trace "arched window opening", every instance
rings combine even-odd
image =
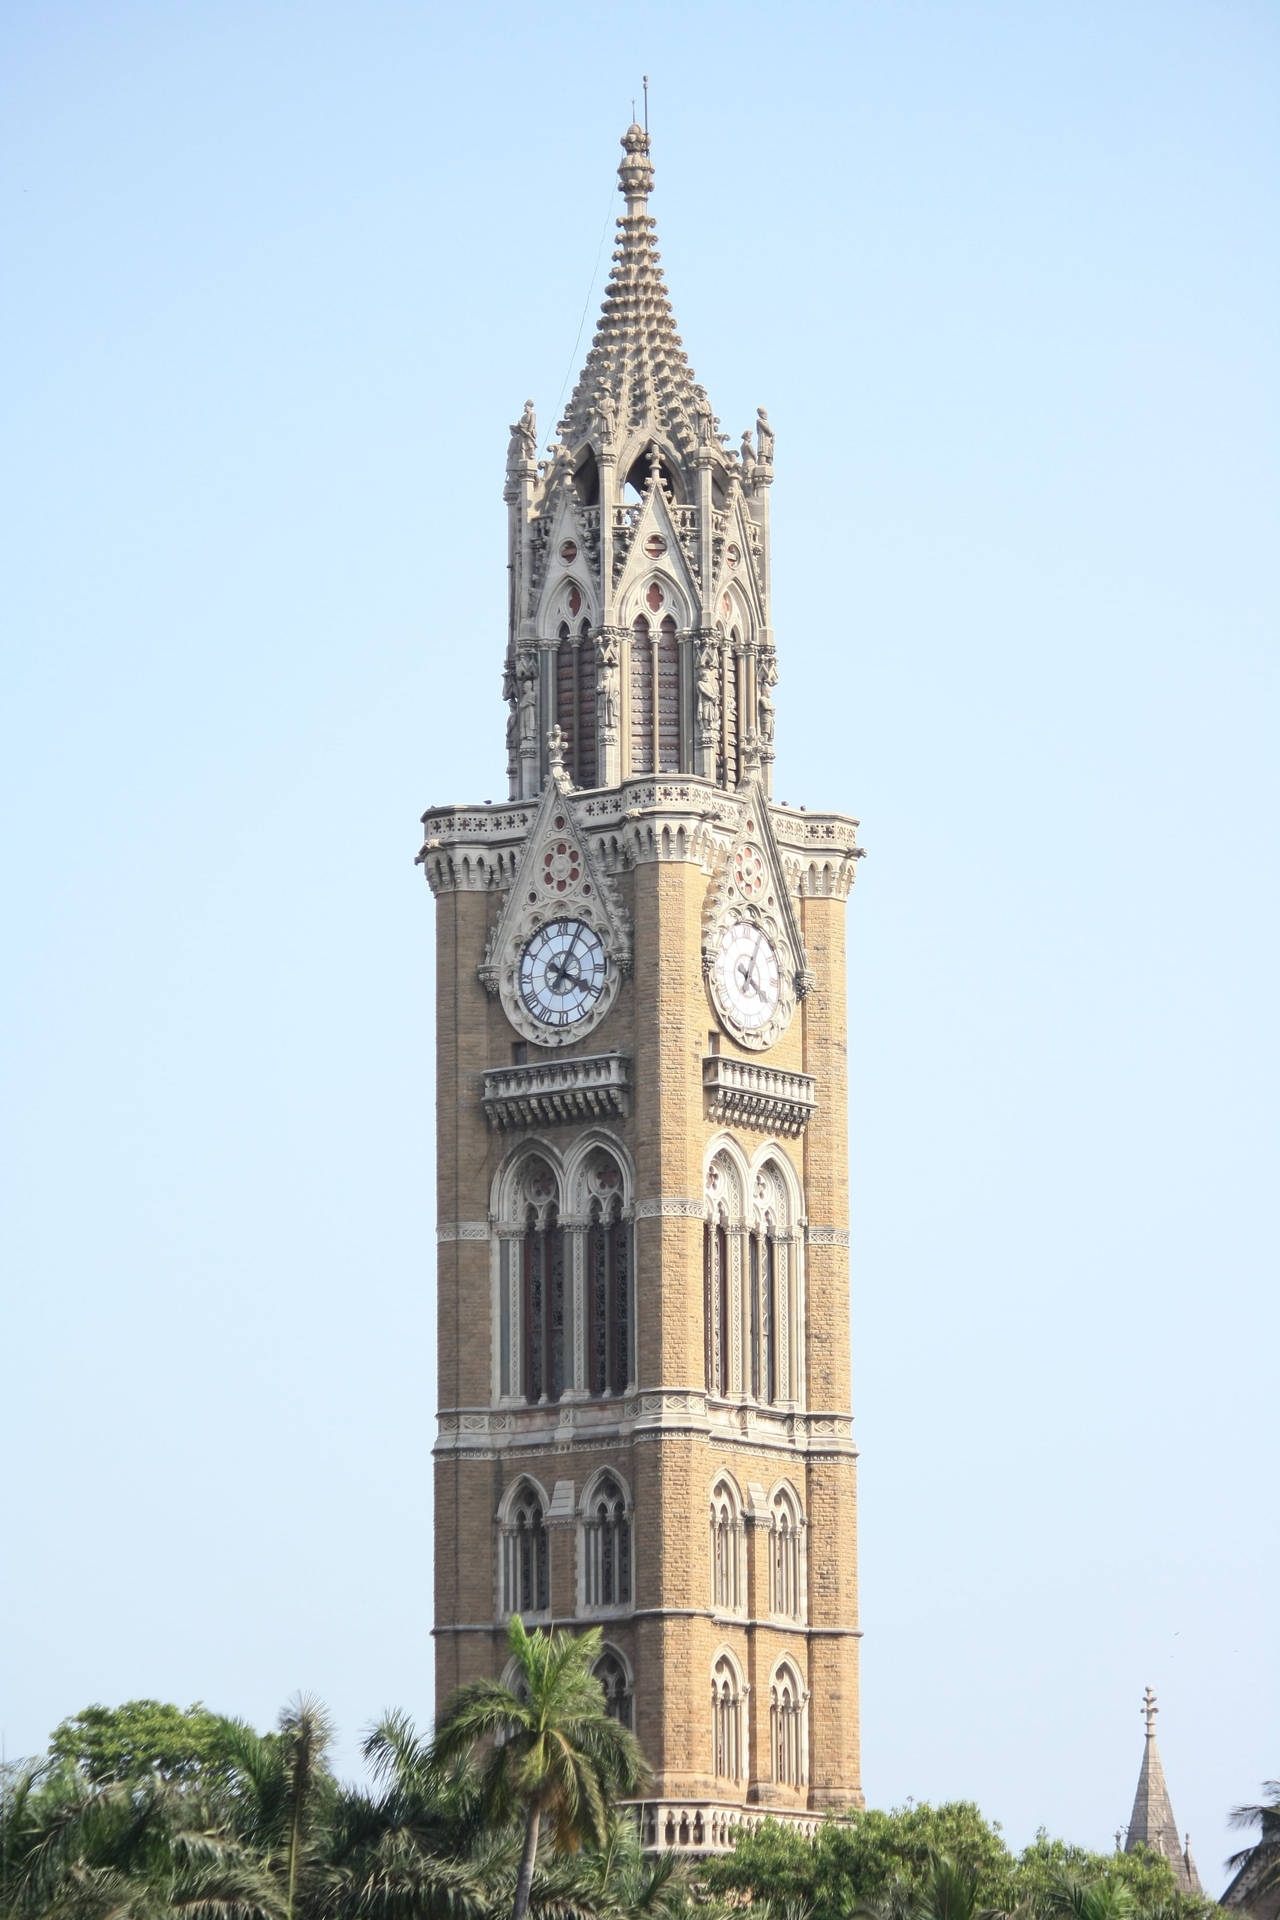
[[[730,1311],[729,1239],[723,1208],[719,1208],[714,1219],[704,1225],[704,1273],[706,1348],[706,1383],[708,1392],[720,1398],[728,1394],[730,1383]]]
[[[735,789],[739,782],[738,702],[738,664],[741,644],[738,632],[735,628],[721,652],[721,680],[720,699],[722,730],[720,746],[719,785]]]
[[[581,503],[588,506],[598,504],[600,496],[598,464],[594,453],[589,446],[583,453],[574,472],[574,487],[578,498]]]
[[[572,770],[576,769],[578,737],[577,714],[577,653],[567,624],[562,623],[558,630],[558,645],[556,659],[556,718],[563,734],[566,764]]]
[[[753,1231],[749,1237],[749,1329],[751,1393],[756,1400],[771,1405],[778,1400],[777,1281],[777,1259],[775,1225],[770,1215],[763,1231]]]
[[[796,1620],[803,1619],[802,1555],[803,1551],[803,1528],[798,1502],[788,1489],[779,1489],[772,1501],[770,1543],[770,1611],[775,1615]]]
[[[661,621],[657,646],[657,740],[659,772],[680,772],[681,758],[680,653],[675,620],[668,615]]]
[[[592,1199],[588,1235],[588,1385],[592,1395],[625,1394],[630,1374],[631,1229],[623,1218],[621,1198],[617,1194],[610,1200]]]
[[[596,700],[596,672],[595,649],[591,640],[589,623],[583,620],[579,629],[577,651],[577,730],[575,734],[575,764],[577,785],[585,788],[594,787],[597,781]]]
[[[584,1588],[586,1605],[590,1609],[630,1605],[632,1594],[631,1563],[631,1526],[626,1497],[620,1484],[611,1473],[600,1478],[590,1495],[584,1527]]]
[[[713,1608],[718,1611],[737,1613],[742,1611],[745,1587],[744,1564],[745,1539],[739,1504],[735,1493],[728,1480],[720,1479],[712,1490],[710,1509],[711,1585]]]
[[[803,1695],[798,1678],[790,1664],[784,1662],[777,1671],[771,1688],[770,1701],[770,1723],[774,1781],[780,1784],[799,1786],[805,1777],[805,1758],[803,1738]]]
[[[523,1382],[524,1397],[529,1404],[559,1400],[564,1386],[565,1266],[564,1239],[554,1204],[541,1213],[532,1203],[527,1207],[523,1248],[523,1323],[524,1327]]]
[[[723,1655],[714,1663],[712,1684],[713,1748],[713,1770],[717,1777],[735,1781],[743,1778],[742,1695],[736,1668],[727,1655]]]
[[[654,671],[652,639],[648,620],[642,614],[634,621],[631,640],[630,689],[631,774],[645,774],[654,772]]]
[[[606,1713],[628,1729],[634,1728],[634,1701],[628,1673],[624,1662],[612,1648],[606,1647],[592,1669],[593,1675],[602,1686]]]
[[[549,1566],[548,1539],[541,1499],[535,1487],[525,1484],[511,1503],[502,1533],[503,1610],[508,1614],[518,1612],[524,1615],[549,1610]]]

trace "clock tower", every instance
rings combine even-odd
[[[781,806],[771,798],[777,658],[771,619],[769,527],[775,440],[763,408],[739,447],[729,445],[680,345],[655,243],[648,136],[634,124],[624,135],[618,241],[597,334],[555,438],[539,460],[532,402],[512,428],[507,463],[509,626],[504,672],[509,799],[500,805],[432,807],[420,860],[437,901],[438,1437],[435,1449],[436,1697],[505,1665],[506,1622],[604,1629],[599,1675],[610,1711],[634,1727],[654,1775],[640,1815],[646,1844],[711,1852],[764,1813],[812,1827],[825,1809],[860,1805],[855,1470],[850,1408],[845,909],[859,851],[853,818]]]

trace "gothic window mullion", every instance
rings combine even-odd
[[[565,1322],[565,1234],[554,1215],[544,1234],[546,1273],[546,1297],[544,1311],[546,1331],[546,1347],[544,1367],[545,1389],[548,1400],[559,1401],[564,1387]]]
[[[615,1202],[615,1214],[608,1231],[609,1301],[609,1391],[624,1394],[631,1378],[631,1291],[630,1226],[622,1217],[620,1208]]]

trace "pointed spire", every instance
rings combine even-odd
[[[621,140],[625,155],[617,170],[626,210],[617,223],[619,239],[597,329],[588,357],[558,430],[559,438],[573,448],[604,421],[624,444],[633,431],[648,428],[665,438],[679,455],[692,458],[699,445],[701,423],[710,410],[686,358],[659,263],[655,222],[646,210],[654,176],[648,132],[633,122]]]
[[[1185,1891],[1203,1891],[1190,1852],[1189,1836],[1184,1847],[1180,1841],[1156,1740],[1155,1718],[1159,1710],[1153,1690],[1148,1685],[1144,1694],[1142,1711],[1146,1726],[1144,1754],[1124,1848],[1125,1852],[1134,1852],[1141,1846],[1163,1855],[1171,1865],[1180,1888]]]

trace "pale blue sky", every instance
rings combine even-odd
[[[516,6],[46,3],[9,5],[3,19],[6,736],[5,1417],[9,1456],[0,1719],[12,1755],[87,1701],[153,1693],[268,1720],[299,1686],[329,1700],[353,1769],[360,1728],[390,1703],[428,1718],[433,1262],[431,900],[411,861],[425,804],[502,794],[505,429],[530,393],[549,438],[585,300],[598,303],[619,138],[648,71],[663,257],[691,361],[734,437],[763,401],[775,426],[779,795],[859,814],[868,851],[850,907],[856,1404],[862,1452],[866,1783],[873,1802],[970,1795],[1021,1844],[1038,1826],[1099,1846],[1126,1820],[1141,1751],[1140,1692],[1153,1683],[1173,1801],[1211,1887],[1221,1886],[1226,1809],[1278,1770],[1276,1633],[1276,561],[1280,14],[1241,3]]]

